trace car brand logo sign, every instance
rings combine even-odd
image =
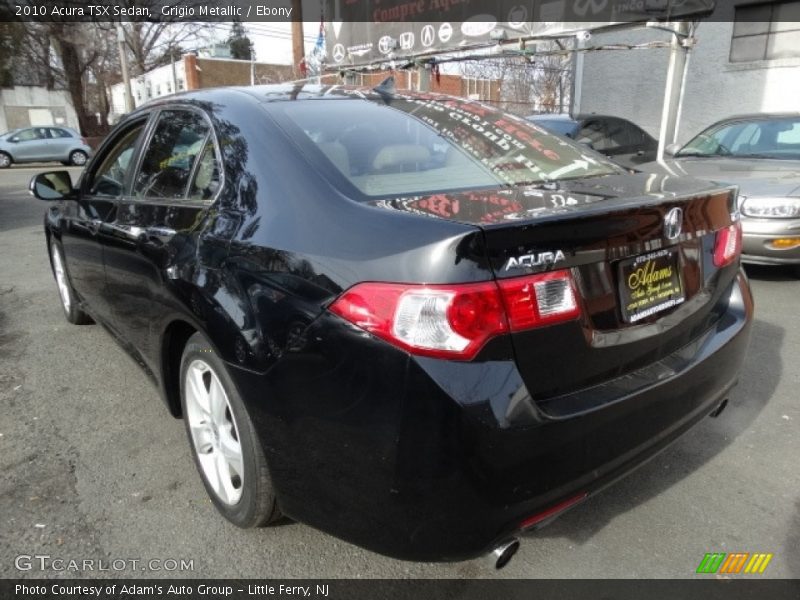
[[[444,43],[448,42],[452,36],[453,32],[452,24],[445,22],[440,25],[438,32],[438,36],[441,42]]]
[[[345,56],[345,47],[341,44],[336,44],[332,51],[332,56],[335,63],[341,63]]]
[[[409,50],[413,48],[415,39],[413,32],[405,32],[400,35],[399,40],[401,49],[405,50]]]
[[[510,257],[504,268],[505,271],[520,268],[545,266],[552,265],[565,260],[565,256],[562,250],[556,250],[555,252],[549,251],[547,252],[535,253],[514,257]]]
[[[393,49],[395,45],[394,41],[391,37],[387,35],[380,38],[378,43],[378,47],[379,51],[383,54],[389,54]]]
[[[420,37],[421,42],[424,47],[428,47],[432,46],[435,40],[435,30],[433,26],[429,24],[424,26],[421,32]]]
[[[670,210],[664,218],[664,233],[668,240],[672,240],[676,239],[681,234],[683,217],[683,210],[677,207]]]

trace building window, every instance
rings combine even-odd
[[[172,92],[172,84],[169,82],[167,82],[166,85],[167,94],[171,94]]]
[[[800,57],[800,0],[793,0],[782,2],[771,2],[735,7],[735,21],[731,43],[730,62],[741,62],[796,57]]]
[[[183,79],[179,78],[178,77],[177,84],[177,89],[179,90],[183,90],[184,88],[184,83]]]
[[[160,96],[161,94],[161,86],[162,85],[158,84],[156,86],[156,96]]]

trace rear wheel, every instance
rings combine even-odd
[[[80,150],[76,150],[71,152],[69,156],[69,161],[71,165],[78,166],[83,166],[87,162],[88,156],[86,153]]]
[[[90,316],[79,308],[76,296],[70,282],[66,268],[62,250],[58,242],[54,241],[51,244],[51,262],[54,275],[57,284],[59,295],[66,319],[71,323],[76,324],[89,324],[93,322]]]
[[[204,337],[198,333],[189,338],[183,354],[180,373],[181,401],[184,420],[194,459],[204,485],[212,501],[223,516],[236,525],[245,528],[266,525],[281,518],[261,443],[245,407],[223,364]]]
[[[0,152],[0,168],[6,168],[10,167],[13,161],[10,155],[4,152]]]

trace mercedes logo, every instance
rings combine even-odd
[[[675,240],[680,234],[682,229],[683,211],[680,207],[675,207],[668,212],[664,219],[664,233],[668,240]]]
[[[332,51],[332,56],[336,64],[341,63],[345,56],[346,51],[342,44],[336,44]]]

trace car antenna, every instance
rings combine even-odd
[[[385,99],[393,97],[395,93],[396,89],[395,80],[393,74],[385,79],[378,85],[376,87],[372,88],[374,92],[378,93],[380,95]]]

